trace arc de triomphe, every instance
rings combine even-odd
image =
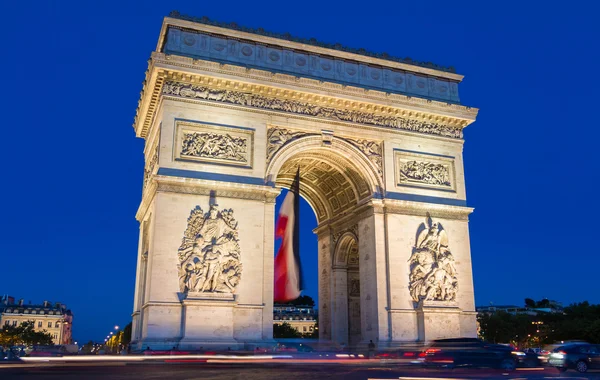
[[[359,345],[372,340],[382,347],[443,337],[476,336],[476,326],[468,222],[462,154],[464,128],[475,120],[478,110],[459,104],[458,83],[464,78],[449,69],[323,43],[184,16],[174,12],[164,20],[157,46],[149,62],[134,125],[136,135],[145,140],[145,167],[142,200],[136,216],[140,229],[132,339],[134,346],[157,348],[239,347],[272,342],[273,310],[274,203],[282,187],[289,187],[298,166],[302,174],[300,194],[311,204],[318,221],[319,335],[322,342]]]

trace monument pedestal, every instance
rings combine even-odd
[[[456,302],[442,301],[431,301],[421,300],[417,308],[417,317],[419,341],[429,341],[437,339],[452,338],[460,337],[461,333],[460,328],[460,317],[461,311]]]
[[[196,350],[201,349],[239,349],[242,345],[234,339],[234,309],[237,304],[234,294],[227,293],[190,292],[182,302],[183,306],[183,316],[184,326],[183,337],[179,343],[178,349]]]

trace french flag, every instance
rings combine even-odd
[[[287,302],[295,299],[299,297],[303,287],[302,274],[299,255],[299,185],[300,175],[298,170],[293,183],[281,206],[276,227],[275,234],[276,238],[281,238],[282,242],[278,252],[275,258],[274,271],[274,302]]]

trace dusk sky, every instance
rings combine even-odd
[[[65,303],[74,312],[74,338],[80,342],[102,339],[115,324],[123,326],[131,320],[139,227],[134,217],[141,198],[143,170],[143,140],[136,138],[132,125],[150,53],[155,49],[163,18],[173,9],[191,15],[309,38],[453,67],[466,78],[458,87],[462,104],[481,109],[477,121],[465,129],[464,156],[468,205],[476,209],[470,219],[470,228],[476,305],[522,304],[524,298],[550,298],[567,304],[586,300],[600,304],[598,229],[598,154],[600,91],[599,9],[581,2],[501,1],[448,1],[326,2],[146,1],[135,4],[124,1],[5,1],[0,4],[2,53],[0,67],[6,84],[1,104],[3,181],[0,187],[0,292],[38,304],[45,300]],[[315,216],[303,201],[302,242],[308,295],[317,296]]]

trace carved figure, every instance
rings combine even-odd
[[[230,90],[219,90],[201,86],[171,81],[167,81],[163,86],[162,94],[215,101],[266,109],[293,113],[330,119],[406,130],[461,139],[463,135],[461,127],[443,125],[431,122],[406,119],[399,117],[381,115],[369,112],[320,106],[296,100],[269,98],[261,95]],[[269,152],[267,158],[271,157]]]
[[[440,164],[421,161],[408,161],[403,163],[400,169],[400,175],[403,181],[421,183],[433,185],[440,185],[450,187],[451,185],[449,171],[447,166]]]
[[[365,139],[353,140],[355,139],[345,139],[350,143],[362,151],[376,167],[379,174],[381,178],[383,174],[382,161],[382,153],[381,144],[374,141],[370,141]]]
[[[209,212],[205,214],[199,206],[192,210],[181,246],[178,251],[179,265],[179,285],[181,293],[194,292],[223,292],[234,293],[241,277],[242,265],[240,261],[240,249],[237,228],[237,223],[233,215],[233,210],[225,209],[219,212],[217,204],[210,205]]]
[[[203,157],[241,162],[246,163],[248,160],[247,155],[247,139],[239,137],[233,137],[228,134],[220,134],[204,132],[193,132],[191,133],[185,133],[183,138],[181,152],[182,155],[196,157]]]
[[[269,128],[267,134],[268,143],[267,150],[267,161],[269,162],[278,150],[284,145],[288,142],[300,137],[307,135],[307,133],[301,132],[295,132],[287,129],[274,127],[275,128]]]
[[[457,281],[457,271],[454,263],[454,259],[448,247],[448,238],[446,232],[440,223],[434,223],[428,217],[426,223],[422,223],[419,227],[413,252],[409,260],[410,265],[409,284],[409,288],[412,299],[417,303],[422,299],[428,300],[451,301],[455,300],[458,286]]]

